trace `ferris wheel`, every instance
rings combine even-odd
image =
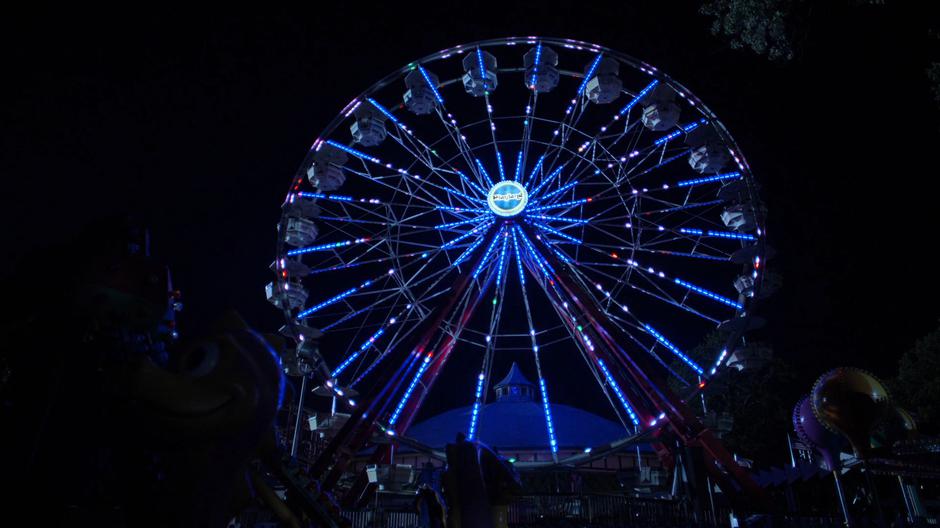
[[[376,431],[389,436],[404,436],[421,408],[438,390],[462,394],[471,409],[464,432],[471,441],[488,425],[480,420],[497,357],[511,353],[537,374],[536,393],[544,410],[545,444],[556,464],[568,460],[566,439],[556,436],[550,404],[554,390],[567,379],[544,363],[564,361],[585,372],[601,394],[623,425],[625,436],[663,432],[697,439],[685,402],[720,372],[751,323],[754,300],[763,276],[764,218],[750,169],[725,127],[694,95],[654,67],[602,46],[564,39],[521,36],[456,46],[414,62],[381,80],[350,102],[316,139],[289,188],[279,226],[275,279],[268,287],[268,299],[285,312],[287,333],[303,345],[316,340],[324,358],[311,360],[314,373],[353,416],[345,438],[366,442]],[[707,363],[695,359],[686,352],[719,327],[726,343]],[[458,372],[448,375],[448,366],[459,363]]]

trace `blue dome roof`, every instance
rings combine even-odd
[[[535,402],[536,388],[522,373],[517,364],[513,363],[507,375],[495,385],[496,401],[481,407],[478,418],[476,438],[492,447],[503,449],[521,449],[530,450],[548,449],[549,441],[542,403]],[[623,438],[629,434],[622,425],[585,411],[565,405],[551,404],[551,411],[556,440],[559,448],[569,448],[580,449],[602,445]],[[445,444],[455,442],[457,433],[462,432],[466,434],[469,429],[472,405],[445,412],[413,426],[406,432],[407,436],[433,448],[444,448]]]
[[[502,400],[483,406],[480,411],[477,429],[477,438],[488,445],[501,449],[547,449],[549,442],[542,405],[530,400]],[[629,435],[622,425],[585,411],[565,405],[553,404],[551,409],[556,438],[560,448],[570,448],[581,449],[605,444]],[[448,443],[453,443],[458,432],[467,433],[469,426],[472,407],[467,406],[442,413],[412,426],[406,434],[410,437],[434,448],[442,448]]]

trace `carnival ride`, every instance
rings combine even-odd
[[[750,168],[728,131],[711,111],[688,90],[652,66],[598,45],[565,39],[522,37],[475,42],[440,51],[396,70],[353,99],[313,142],[285,197],[268,299],[283,311],[286,323],[281,332],[298,346],[288,373],[302,376],[302,399],[309,378],[331,395],[349,417],[310,468],[320,490],[334,491],[351,458],[380,437],[386,437],[370,457],[373,464],[391,461],[389,442],[407,442],[408,428],[435,390],[463,391],[474,407],[464,433],[471,442],[486,425],[477,419],[488,392],[494,359],[500,354],[526,354],[534,367],[545,424],[545,443],[553,457],[541,465],[575,465],[632,442],[648,442],[668,461],[680,446],[701,447],[705,469],[728,496],[762,497],[762,490],[692,413],[688,403],[724,368],[748,331],[761,323],[753,313],[764,273],[765,232],[762,208]],[[546,357],[560,357],[585,369],[624,427],[624,440],[567,455],[553,427],[550,402],[553,387],[566,382],[566,374],[544,367]],[[727,339],[710,364],[699,364],[685,352],[717,328]],[[359,501],[367,485],[364,474],[342,493],[347,505]],[[453,357],[474,358],[475,367],[446,376]]]

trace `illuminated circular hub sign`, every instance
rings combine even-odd
[[[526,205],[528,200],[528,195],[526,190],[523,185],[515,181],[505,180],[497,183],[490,189],[487,197],[487,201],[490,208],[496,215],[506,217],[514,216],[522,212]]]

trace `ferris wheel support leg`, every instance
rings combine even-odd
[[[388,370],[375,382],[379,389],[366,405],[359,406],[344,426],[318,458],[311,471],[311,477],[316,478],[324,476],[321,481],[321,490],[329,490],[333,488],[353,457],[365,444],[373,434],[376,422],[391,403],[391,399],[404,382],[404,376],[411,359],[416,358],[415,351],[423,351],[439,329],[441,325],[463,296],[470,283],[470,274],[465,274],[456,281],[452,292],[443,308],[436,314],[410,354],[412,357],[396,370]],[[364,475],[360,475],[354,488],[363,487],[359,481],[364,479]],[[478,256],[472,266],[476,266],[482,256]],[[352,493],[346,495],[356,495],[355,489],[350,489]]]
[[[455,332],[446,336],[444,344],[439,348],[427,370],[422,376],[420,393],[408,402],[401,414],[401,432],[406,431],[416,416],[426,396],[436,380],[437,376],[446,363],[457,341],[461,330],[472,316],[488,288],[489,280],[472,299],[460,314],[460,318]],[[343,498],[344,506],[353,507],[368,498],[371,487],[363,473],[357,477],[354,484]],[[372,456],[369,462],[373,464],[387,463],[391,462],[392,445],[380,447]],[[421,351],[428,344],[443,322],[446,315],[453,307],[452,305],[440,315],[440,320],[430,327],[421,342]],[[330,477],[339,478],[337,473],[325,479],[324,484],[331,486],[336,483]],[[382,415],[381,410],[376,416]],[[466,288],[465,284],[460,293]]]
[[[621,354],[613,354],[618,363],[623,366],[633,384],[641,389],[652,407],[638,409],[643,416],[656,416],[658,409],[667,410],[669,415],[669,430],[681,444],[701,447],[705,456],[705,469],[719,484],[728,496],[739,498],[743,495],[752,500],[750,506],[765,509],[770,506],[766,491],[756,483],[749,473],[735,462],[732,456],[709,430],[702,425],[685,402],[671,391],[665,383],[666,374],[656,375],[662,369],[656,363],[640,355],[630,355],[617,343],[630,341],[629,336],[620,335],[620,329],[615,326],[604,326],[599,324],[606,319],[600,309],[589,300],[594,297],[564,271],[568,267],[549,251],[544,254],[556,271],[555,280],[578,305],[608,347]],[[662,444],[668,449],[668,442]]]

